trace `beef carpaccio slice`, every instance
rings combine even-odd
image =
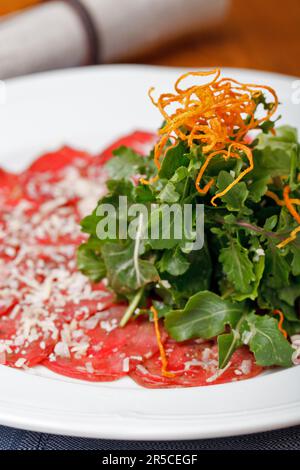
[[[161,324],[161,335],[166,347],[169,362],[168,367],[176,376],[171,379],[161,376],[161,363],[153,323],[143,316],[131,321],[123,328],[117,327],[126,307],[115,303],[113,294],[102,284],[93,285],[76,269],[76,252],[78,245],[86,240],[86,235],[80,231],[79,221],[92,211],[106,190],[105,183],[107,175],[103,165],[112,155],[113,150],[123,145],[129,146],[142,155],[146,155],[155,142],[155,136],[150,133],[137,131],[120,139],[95,157],[85,152],[66,147],[39,157],[23,174],[15,175],[0,169],[0,364],[18,368],[29,368],[41,363],[51,370],[65,376],[92,381],[112,381],[129,374],[138,383],[146,387],[183,387],[205,385],[247,378],[258,374],[261,369],[254,364],[252,355],[245,349],[237,351],[233,357],[230,365],[221,375],[217,368],[217,350],[215,345],[195,341],[179,344],[168,339]]]
[[[233,355],[227,367],[220,371],[218,368],[218,355],[217,346],[211,342],[204,342],[197,340],[189,341],[182,343],[177,343],[169,338],[165,344],[165,348],[168,358],[168,371],[174,374],[174,377],[170,378],[162,376],[161,371],[161,362],[159,354],[154,355],[153,357],[146,360],[142,365],[138,365],[130,375],[138,384],[148,388],[159,388],[192,387],[197,386],[212,385],[240,380],[256,376],[262,371],[262,368],[256,365],[252,354],[245,348],[237,350]]]
[[[51,314],[44,308],[34,314],[34,318],[21,308],[15,318],[8,316],[3,316],[0,320],[0,363],[18,368],[32,367],[38,364],[47,357],[52,351],[57,341],[58,328],[56,323],[58,320],[55,315]]]
[[[144,156],[147,155],[154,145],[157,140],[157,136],[153,133],[148,132],[144,131],[136,131],[120,138],[109,146],[97,156],[95,157],[94,161],[94,165],[102,165],[110,159],[113,155],[113,151],[117,149],[122,146],[130,147],[137,153]]]
[[[77,150],[67,146],[66,146],[55,152],[50,152],[45,154],[38,158],[30,165],[25,173],[29,175],[41,173],[52,173],[52,178],[59,177],[60,170],[61,171],[68,167],[83,169],[93,160],[93,156],[89,153]]]
[[[0,203],[2,208],[4,204],[11,205],[19,201],[22,196],[22,187],[20,181],[19,175],[13,174],[6,171],[0,168]]]
[[[142,364],[145,359],[151,357],[158,352],[158,347],[154,327],[145,317],[129,321],[124,328],[117,327],[125,311],[125,306],[118,305],[96,314],[87,320],[79,323],[78,328],[72,328],[72,324],[64,329],[61,334],[62,339],[69,337],[69,344],[66,349],[67,342],[59,342],[54,350],[54,354],[42,364],[53,371],[74,378],[92,381],[106,381],[115,380],[126,375],[135,368],[137,364]],[[162,339],[166,340],[166,334],[162,331]]]
[[[113,297],[101,285],[93,286],[76,268],[76,247],[87,238],[80,230],[79,221],[93,209],[98,199],[105,191],[104,177],[96,180],[87,176],[89,166],[93,156],[66,147],[60,150],[41,157],[24,172],[19,175],[13,175],[4,171],[0,172],[0,197],[1,201],[0,214],[0,363],[22,368],[33,366],[48,357],[53,351],[60,337],[60,333],[65,324],[83,320],[112,305]]]

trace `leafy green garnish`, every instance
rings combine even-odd
[[[82,244],[79,248],[77,252],[77,265],[79,270],[84,274],[90,278],[93,282],[97,282],[101,280],[106,274],[106,267],[104,262],[100,256],[90,247],[86,244]]]
[[[106,167],[108,172],[111,179],[123,179],[129,178],[145,171],[145,161],[138,154],[128,147],[123,146],[118,149],[114,151],[115,157],[108,161]]]
[[[248,250],[242,246],[237,239],[231,239],[228,246],[220,250],[219,260],[222,264],[228,279],[235,288],[236,292],[244,294],[248,292],[251,287],[251,283],[255,280],[254,267],[248,256]]]
[[[165,321],[166,327],[171,337],[178,341],[184,341],[188,339],[201,337],[207,339],[212,338],[224,332],[225,326],[228,325],[234,327],[242,314],[245,307],[242,303],[234,303],[223,299],[211,292],[207,291],[197,293],[189,299],[184,309],[180,310],[175,310],[169,313]]]
[[[261,316],[250,314],[247,321],[249,327],[250,335],[249,345],[251,350],[255,355],[257,364],[264,366],[278,365],[280,366],[287,367],[292,365],[291,357],[293,352],[293,349],[287,340],[279,330],[278,327],[277,321],[267,315]]]
[[[155,282],[160,278],[154,264],[147,260],[140,259],[139,253],[135,254],[135,244],[131,242],[124,244],[110,243],[106,243],[103,245],[102,252],[103,260],[107,269],[107,278],[112,289],[117,293],[124,294],[133,292],[139,289],[149,283]]]
[[[267,121],[259,128],[263,131],[251,144],[254,160],[254,169],[217,201],[218,205],[214,208],[210,203],[212,195],[222,191],[238,177],[247,163],[245,157],[226,159],[218,154],[207,167],[201,186],[210,183],[208,194],[199,194],[195,187],[195,179],[206,158],[201,143],[195,141],[191,147],[179,140],[175,146],[167,142],[165,155],[161,162],[158,179],[149,186],[137,181],[137,175],[149,179],[156,175],[152,152],[144,158],[126,147],[119,148],[106,166],[110,178],[107,183],[108,193],[99,201],[99,205],[108,204],[115,208],[115,214],[108,216],[96,210],[81,221],[82,230],[90,237],[78,250],[78,268],[95,283],[105,278],[117,297],[128,301],[128,308],[122,320],[122,327],[137,310],[147,311],[147,299],[151,298],[160,318],[164,320],[167,333],[178,342],[196,338],[211,339],[217,337],[219,353],[219,367],[224,369],[239,346],[249,347],[260,366],[291,366],[293,349],[280,330],[277,317],[273,316],[273,311],[279,309],[284,315],[283,328],[291,335],[300,332],[300,242],[299,235],[281,250],[278,246],[298,225],[285,206],[276,204],[270,192],[280,201],[283,197],[282,176],[291,188],[294,198],[300,199],[300,149],[296,130],[288,126],[277,127],[275,136],[271,131],[275,121]],[[126,196],[129,207],[142,203],[147,209],[154,206],[148,221],[143,219],[141,225],[132,214],[125,218],[125,209],[118,212],[119,198]],[[197,224],[196,207],[204,203],[205,211],[203,248],[192,250]],[[178,233],[178,217],[186,203],[192,205],[192,226],[189,232]],[[125,239],[124,233],[133,222],[141,229],[136,240]],[[108,227],[105,238],[99,237],[99,223],[116,229],[116,237]],[[261,95],[257,103],[268,109],[268,104]],[[165,227],[161,221],[171,221]]]

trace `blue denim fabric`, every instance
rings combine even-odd
[[[141,442],[109,440],[91,439],[45,434],[28,431],[19,430],[7,427],[0,426],[0,450],[106,450],[153,450],[157,451],[166,450],[176,450],[180,451],[195,450],[300,450],[300,426],[274,431],[242,436],[225,438],[187,441],[153,442],[145,441]]]

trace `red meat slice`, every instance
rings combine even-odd
[[[38,364],[47,357],[52,352],[57,340],[57,336],[56,327],[59,323],[54,321],[49,329],[41,327],[36,321],[35,332],[31,331],[33,336],[29,339],[21,336],[20,329],[22,320],[24,320],[26,314],[22,311],[14,318],[7,316],[0,318],[0,342],[1,363],[13,367],[17,368],[32,367]],[[41,315],[39,319],[42,322],[49,322],[50,313]]]
[[[18,301],[15,297],[10,297],[12,298],[7,298],[1,299],[0,297],[0,317],[7,315],[11,312],[16,305],[17,305]],[[1,336],[1,331],[0,334]]]
[[[107,295],[101,297],[101,290],[100,288],[99,297],[88,299],[83,299],[78,303],[71,302],[67,302],[60,313],[60,317],[66,322],[71,322],[75,317],[78,321],[87,319],[98,313],[108,309],[114,306],[115,302],[115,296],[107,291]],[[97,292],[96,287],[93,292]]]
[[[161,361],[158,354],[147,360],[141,365],[138,365],[135,370],[131,372],[131,376],[138,384],[148,388],[164,388],[187,387],[212,385],[246,379],[258,375],[263,369],[255,364],[253,356],[246,348],[242,348],[235,352],[227,368],[221,373],[218,369],[218,353],[216,345],[207,342],[198,344],[200,343],[196,341],[190,341],[183,343],[177,343],[169,339],[165,345],[165,347],[168,357],[168,370],[176,375],[174,378],[167,378],[161,375]]]
[[[93,157],[86,152],[76,150],[67,146],[60,148],[60,150],[42,155],[42,156],[35,160],[27,170],[28,174],[36,173],[51,172],[56,173],[68,166],[76,167],[81,168],[91,161]]]
[[[88,347],[84,355],[80,357],[74,353],[74,346],[76,349],[76,342],[72,343],[70,347],[70,357],[62,357],[56,356],[55,360],[48,359],[42,363],[46,367],[55,372],[69,377],[92,381],[110,381],[115,380],[126,375],[146,358],[151,356],[158,351],[158,347],[153,324],[146,319],[140,318],[130,321],[124,328],[116,327],[124,313],[125,306],[116,306],[112,308],[93,317],[81,325],[84,332],[84,341],[88,341]],[[92,321],[97,320],[98,315],[99,323],[95,328]],[[162,331],[163,340],[167,339],[165,333]],[[93,329],[88,330],[88,322]],[[78,338],[78,343],[82,342],[82,338]]]
[[[19,201],[22,196],[22,188],[19,180],[19,176],[8,172],[0,168],[0,197],[2,207],[4,203],[11,205]]]
[[[80,174],[84,175],[93,158],[90,154],[67,147],[63,147],[55,152],[48,153],[35,160],[28,169],[20,175],[20,181],[22,185],[25,196],[30,200],[35,202],[42,203],[53,199],[53,189],[51,185],[65,180],[67,170],[76,169]],[[70,197],[66,193],[69,205],[76,204],[77,198],[73,202]],[[70,190],[73,183],[69,183]]]
[[[93,164],[98,166],[103,164],[107,161],[113,156],[112,152],[122,146],[130,147],[136,152],[142,155],[146,155],[151,149],[154,145],[158,137],[153,133],[142,131],[136,131],[132,133],[122,137],[113,143],[103,151],[100,155],[95,157],[93,161]]]
[[[76,321],[76,325],[81,321],[86,321],[94,315],[96,311],[104,309],[113,304],[113,297],[109,292],[107,296],[103,296],[104,287],[100,285],[95,288],[94,292],[99,292],[99,296],[91,300],[83,299],[80,303],[68,302],[60,311],[51,303],[52,299],[46,302],[41,309],[41,313],[34,317],[29,313],[28,306],[22,301],[17,308],[16,303],[7,311],[0,315],[0,354],[4,346],[9,346],[5,353],[5,362],[2,357],[1,362],[14,367],[31,367],[39,363],[48,357],[52,352],[59,339],[60,330],[67,327],[69,322]],[[26,334],[22,338],[22,333],[26,328],[26,322],[28,318],[31,324],[29,332],[30,340]]]

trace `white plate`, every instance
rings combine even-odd
[[[276,371],[242,382],[191,389],[153,390],[142,389],[128,379],[105,384],[94,384],[66,379],[39,368],[28,373],[0,366],[0,424],[40,431],[89,437],[124,439],[185,439],[217,437],[255,432],[293,425],[300,423],[300,367]],[[10,169],[17,170],[23,168],[40,153],[67,143],[94,152],[98,151],[115,138],[134,129],[156,129],[162,118],[149,102],[147,91],[150,85],[158,86],[160,91],[168,90],[181,70],[153,67],[125,66],[107,66],[63,72],[57,72],[9,81],[7,85],[7,101],[0,106],[0,163]],[[255,71],[227,69],[225,73],[243,81],[269,84],[277,90],[282,104],[282,122],[300,127],[300,105],[292,104],[293,78]]]

